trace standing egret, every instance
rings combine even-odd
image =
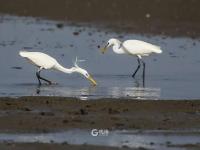
[[[134,72],[132,76],[134,78],[141,65],[141,61],[143,65],[143,81],[145,77],[145,63],[142,59],[143,56],[148,56],[153,53],[162,53],[162,51],[159,46],[154,45],[143,41],[135,40],[127,40],[123,42],[121,42],[117,39],[110,39],[105,46],[105,47],[101,49],[102,53],[104,54],[107,49],[112,46],[114,52],[118,54],[126,54],[134,56],[137,56],[138,66]]]
[[[39,68],[37,72],[36,73],[37,78],[40,86],[41,84],[41,83],[40,79],[45,81],[50,84],[52,84],[52,82],[51,81],[44,78],[40,76],[40,74],[41,70],[46,69],[52,69],[56,70],[69,74],[77,72],[78,73],[82,74],[84,76],[95,86],[98,84],[96,82],[86,70],[79,67],[77,63],[78,62],[77,57],[75,63],[74,62],[74,67],[68,68],[70,69],[64,67],[57,62],[57,60],[50,56],[44,53],[38,52],[32,52],[24,51],[20,51],[19,54],[20,56],[25,58],[31,63]]]

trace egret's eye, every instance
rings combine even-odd
[[[109,45],[109,42],[106,44]]]
[[[89,75],[90,74],[86,73],[86,77],[89,77]]]

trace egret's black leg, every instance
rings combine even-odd
[[[145,63],[146,62],[142,61],[143,67],[143,88],[145,85]]]
[[[134,73],[133,73],[132,77],[134,78],[140,67],[141,65],[139,57],[137,60],[138,62],[138,66]]]
[[[40,89],[41,85],[38,85],[36,91],[37,94],[40,94]]]
[[[39,72],[38,70],[36,73],[36,74],[39,84],[40,86],[41,84]]]
[[[44,78],[40,76],[40,79],[45,81],[50,84],[52,84],[52,82],[51,81]]]
[[[40,76],[40,71],[43,69],[40,68],[36,73],[37,79],[38,77],[39,85],[41,85],[41,83],[40,79],[45,81],[50,84],[52,84],[52,82],[51,81],[44,78]]]
[[[143,65],[143,80],[145,80],[145,63],[146,62],[142,61]]]

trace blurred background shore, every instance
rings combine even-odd
[[[194,38],[200,36],[200,15],[199,11],[200,1],[196,0],[153,0],[108,0],[83,0],[85,1],[77,0],[61,0],[57,1],[53,0],[15,0],[13,3],[13,0],[0,0],[0,13],[4,13],[14,15],[27,16],[40,17],[55,20],[82,22],[90,23],[98,25],[103,23],[106,26],[116,30],[121,30],[129,32],[142,33],[147,33],[167,35],[176,36],[189,36]]]

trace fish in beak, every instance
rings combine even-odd
[[[108,47],[108,44],[107,44],[102,48],[100,49],[103,55],[105,53]]]
[[[91,75],[89,75],[88,79],[93,85],[94,86],[98,85],[97,84],[97,82],[93,79]]]

